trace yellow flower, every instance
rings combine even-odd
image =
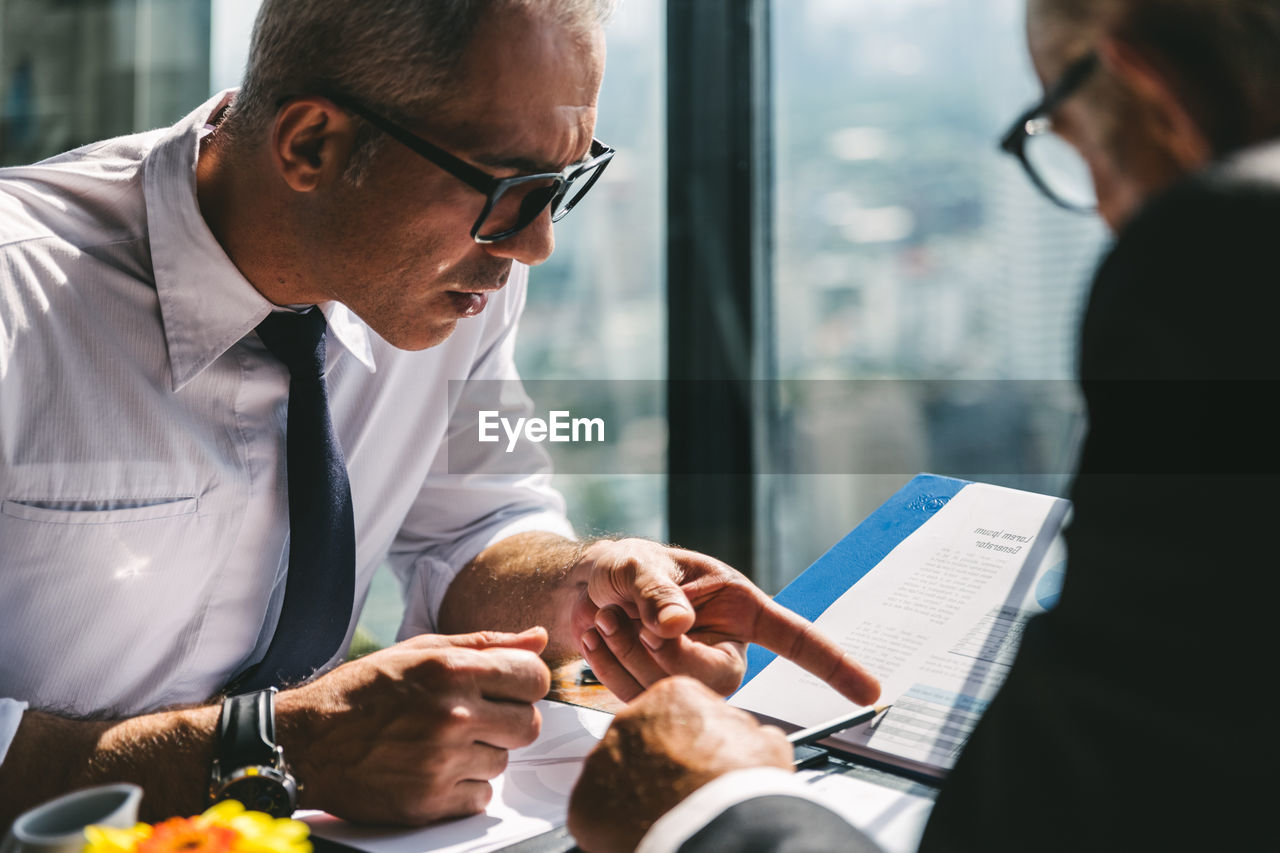
[[[151,834],[151,827],[143,822],[127,829],[94,825],[86,827],[85,834],[88,840],[83,853],[133,853],[138,842]]]
[[[93,825],[86,829],[86,844],[82,853],[311,853],[312,845],[308,838],[309,830],[305,823],[287,818],[274,818],[264,813],[248,811],[238,801],[226,800],[213,806],[200,815],[189,818],[172,818],[154,826],[140,822],[128,830]]]
[[[246,811],[242,804],[234,800],[223,800],[204,812],[198,820],[204,820],[229,826],[240,835],[233,849],[235,853],[311,853],[312,845],[308,839],[309,827],[304,823],[288,818],[274,818],[262,812]]]

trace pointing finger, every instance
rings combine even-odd
[[[756,635],[750,639],[760,645],[783,656],[825,681],[844,696],[861,705],[871,705],[880,695],[879,681],[868,672],[846,651],[805,619],[770,600],[762,604],[756,625]]]

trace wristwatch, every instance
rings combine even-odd
[[[216,754],[211,770],[209,786],[209,804],[228,799],[239,800],[248,810],[264,812],[276,817],[289,817],[296,807],[298,784],[288,769],[281,747],[275,743],[274,718],[274,700],[277,688],[270,688],[228,697],[223,702],[218,728]]]

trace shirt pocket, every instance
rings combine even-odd
[[[79,713],[108,709],[129,713],[170,701],[171,686],[182,674],[201,629],[203,614],[225,530],[204,509],[205,495],[61,500],[29,497],[30,492],[0,501],[0,650],[0,695],[28,700],[35,707],[56,707]]]
[[[196,513],[199,507],[199,499],[194,497],[160,498],[98,501],[5,500],[0,507],[0,513],[22,520],[55,524],[111,524],[155,520]]]

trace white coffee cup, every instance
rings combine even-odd
[[[88,788],[68,793],[25,812],[16,819],[0,847],[0,853],[81,853],[86,841],[83,829],[93,824],[121,828],[131,828],[136,822],[143,791],[141,787],[126,782]]]

